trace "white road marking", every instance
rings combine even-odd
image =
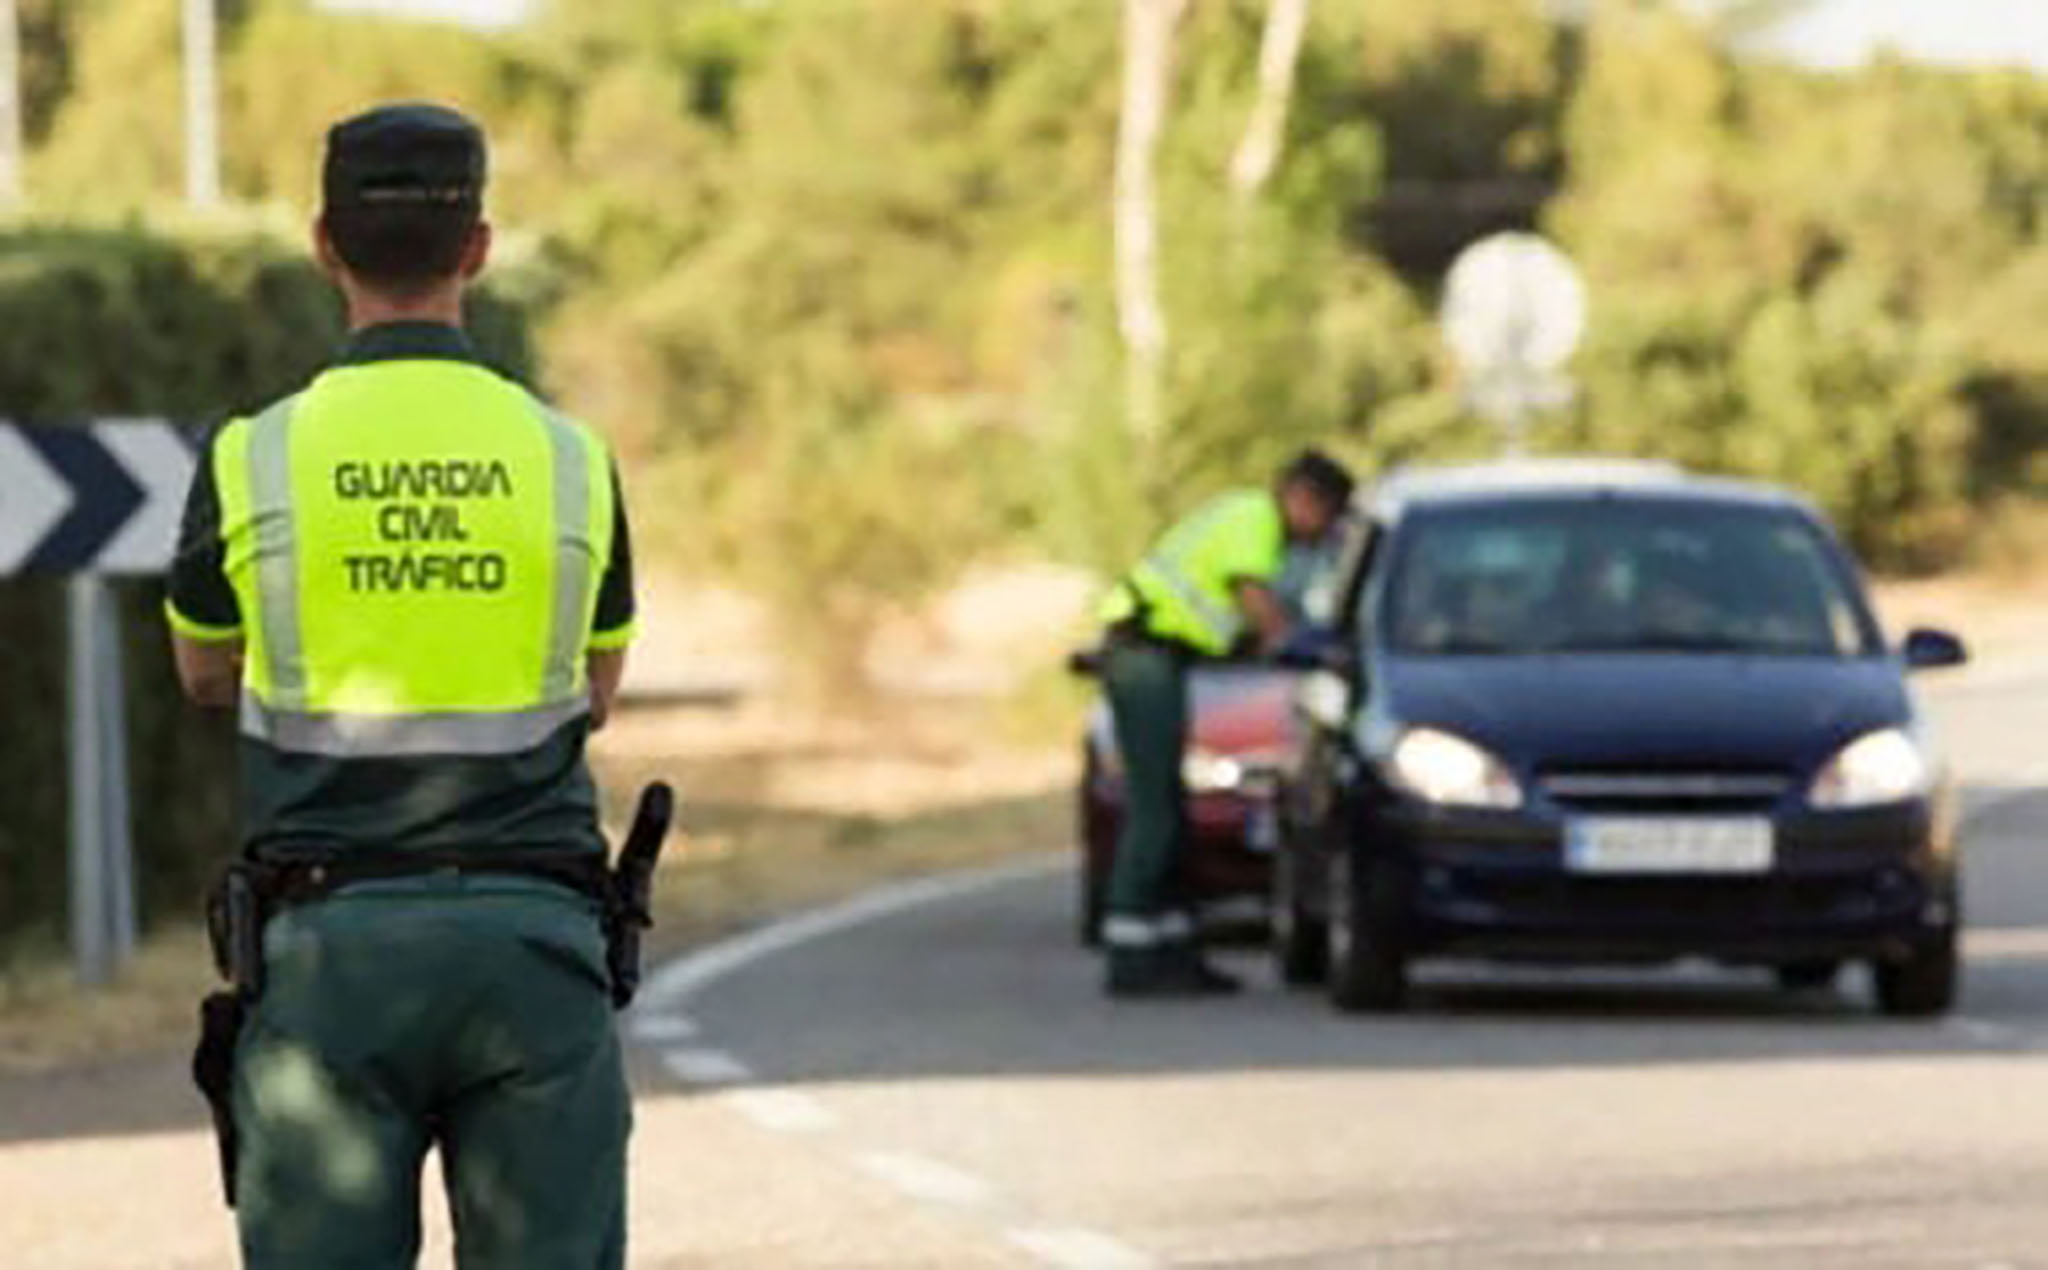
[[[801,1133],[823,1132],[838,1123],[832,1112],[814,1097],[793,1091],[764,1089],[746,1089],[727,1094],[725,1101],[736,1110],[763,1127],[780,1132]]]
[[[687,1048],[664,1050],[661,1056],[663,1064],[678,1078],[687,1083],[701,1085],[736,1084],[751,1080],[754,1074],[750,1068],[731,1055],[715,1049]]]
[[[1930,688],[1929,698],[1938,701],[1940,697],[1951,693],[1970,694],[1987,689],[2006,689],[2016,684],[2031,684],[2048,680],[2048,659],[2030,658],[2001,658],[1994,661],[1974,662],[1949,677],[1947,681]]]
[[[675,1014],[644,1014],[636,1011],[630,1020],[630,1032],[635,1039],[651,1042],[667,1042],[691,1039],[698,1035],[698,1026],[687,1017]]]
[[[1077,1227],[1043,1226],[1014,1228],[1005,1233],[1009,1241],[1044,1264],[1063,1270],[1146,1270],[1156,1264],[1148,1256],[1109,1236]]]
[[[2000,1048],[2010,1048],[2022,1039],[2020,1033],[2010,1026],[1993,1021],[1964,1016],[1952,1016],[1942,1022],[1943,1029],[1961,1037],[1970,1042]]]
[[[1061,853],[983,870],[939,876],[885,887],[838,904],[778,921],[742,935],[713,944],[662,966],[647,982],[642,992],[643,1009],[656,1014],[671,1011],[714,983],[757,962],[856,927],[919,908],[933,906],[1025,879],[1073,868],[1071,853]]]
[[[980,1178],[944,1163],[921,1155],[891,1152],[879,1152],[861,1156],[857,1162],[863,1170],[908,1196],[921,1201],[961,1207],[977,1207],[987,1204],[993,1198],[993,1188]]]

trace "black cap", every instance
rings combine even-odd
[[[487,170],[486,142],[482,130],[460,112],[433,104],[411,103],[382,106],[333,126],[328,135],[323,177],[323,195],[328,209],[407,205],[445,206],[451,210],[475,213],[481,209]]]

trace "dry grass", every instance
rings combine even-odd
[[[683,712],[643,711],[607,733],[595,759],[616,820],[627,814],[632,790],[656,776],[675,781],[685,796],[681,832],[669,843],[658,886],[653,952],[661,956],[799,908],[839,899],[880,882],[1010,857],[1067,843],[1070,821],[1066,765],[1045,755],[994,752],[947,736],[955,726],[902,722],[768,724]],[[190,1043],[197,1000],[215,984],[202,933],[191,926],[154,935],[111,987],[82,991],[55,952],[0,970],[0,1078],[144,1053],[169,1053]]]
[[[150,937],[112,986],[94,992],[79,989],[68,965],[52,955],[16,966],[0,977],[0,1075],[26,1074],[87,1061],[166,1048],[192,1035],[198,999],[211,989],[215,977],[202,933],[195,927],[182,927]]]
[[[952,702],[901,706],[884,717],[831,720],[790,716],[766,709],[734,712],[642,710],[602,737],[596,756],[610,797],[608,820],[623,824],[636,789],[651,779],[668,779],[680,792],[679,831],[665,854],[659,883],[656,946],[668,950],[900,877],[963,867],[1062,845],[1071,840],[1073,765],[1067,748],[1018,750],[1002,746],[985,707]]]
[[[1881,582],[1875,589],[1877,605],[1888,631],[1898,634],[1918,625],[1951,629],[1965,638],[1977,660],[2036,658],[2048,652],[2048,571],[2038,567],[2022,571],[1977,572],[1935,579]]]
[[[1070,838],[1071,800],[1062,792],[953,808],[907,817],[853,817],[740,808],[702,808],[689,831],[671,844],[658,879],[654,948],[665,955],[797,910],[850,896],[877,884],[1008,859],[1065,845]]]

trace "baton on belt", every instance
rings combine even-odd
[[[640,984],[642,932],[652,926],[651,903],[653,878],[674,814],[674,792],[666,782],[654,782],[642,792],[632,825],[621,847],[611,875],[612,900],[608,952],[614,1006],[622,1010],[631,1003]]]

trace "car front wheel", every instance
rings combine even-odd
[[[1400,1011],[1407,999],[1408,956],[1401,937],[1403,899],[1398,869],[1383,861],[1361,861],[1355,850],[1341,849],[1333,853],[1329,868],[1328,985],[1331,1002],[1344,1013]]]
[[[1903,960],[1877,962],[1872,969],[1878,1004],[1883,1013],[1897,1017],[1931,1017],[1946,1014],[1954,1005],[1960,969],[1956,933],[1951,929],[1927,940]]]
[[[1272,892],[1269,905],[1270,938],[1281,982],[1292,987],[1309,987],[1326,982],[1328,971],[1329,938],[1326,921],[1308,911],[1304,901],[1301,871],[1304,866],[1293,848],[1284,842],[1274,854],[1272,870]]]
[[[1100,947],[1106,906],[1106,884],[1101,872],[1085,854],[1078,868],[1077,936],[1082,947],[1090,949]]]

